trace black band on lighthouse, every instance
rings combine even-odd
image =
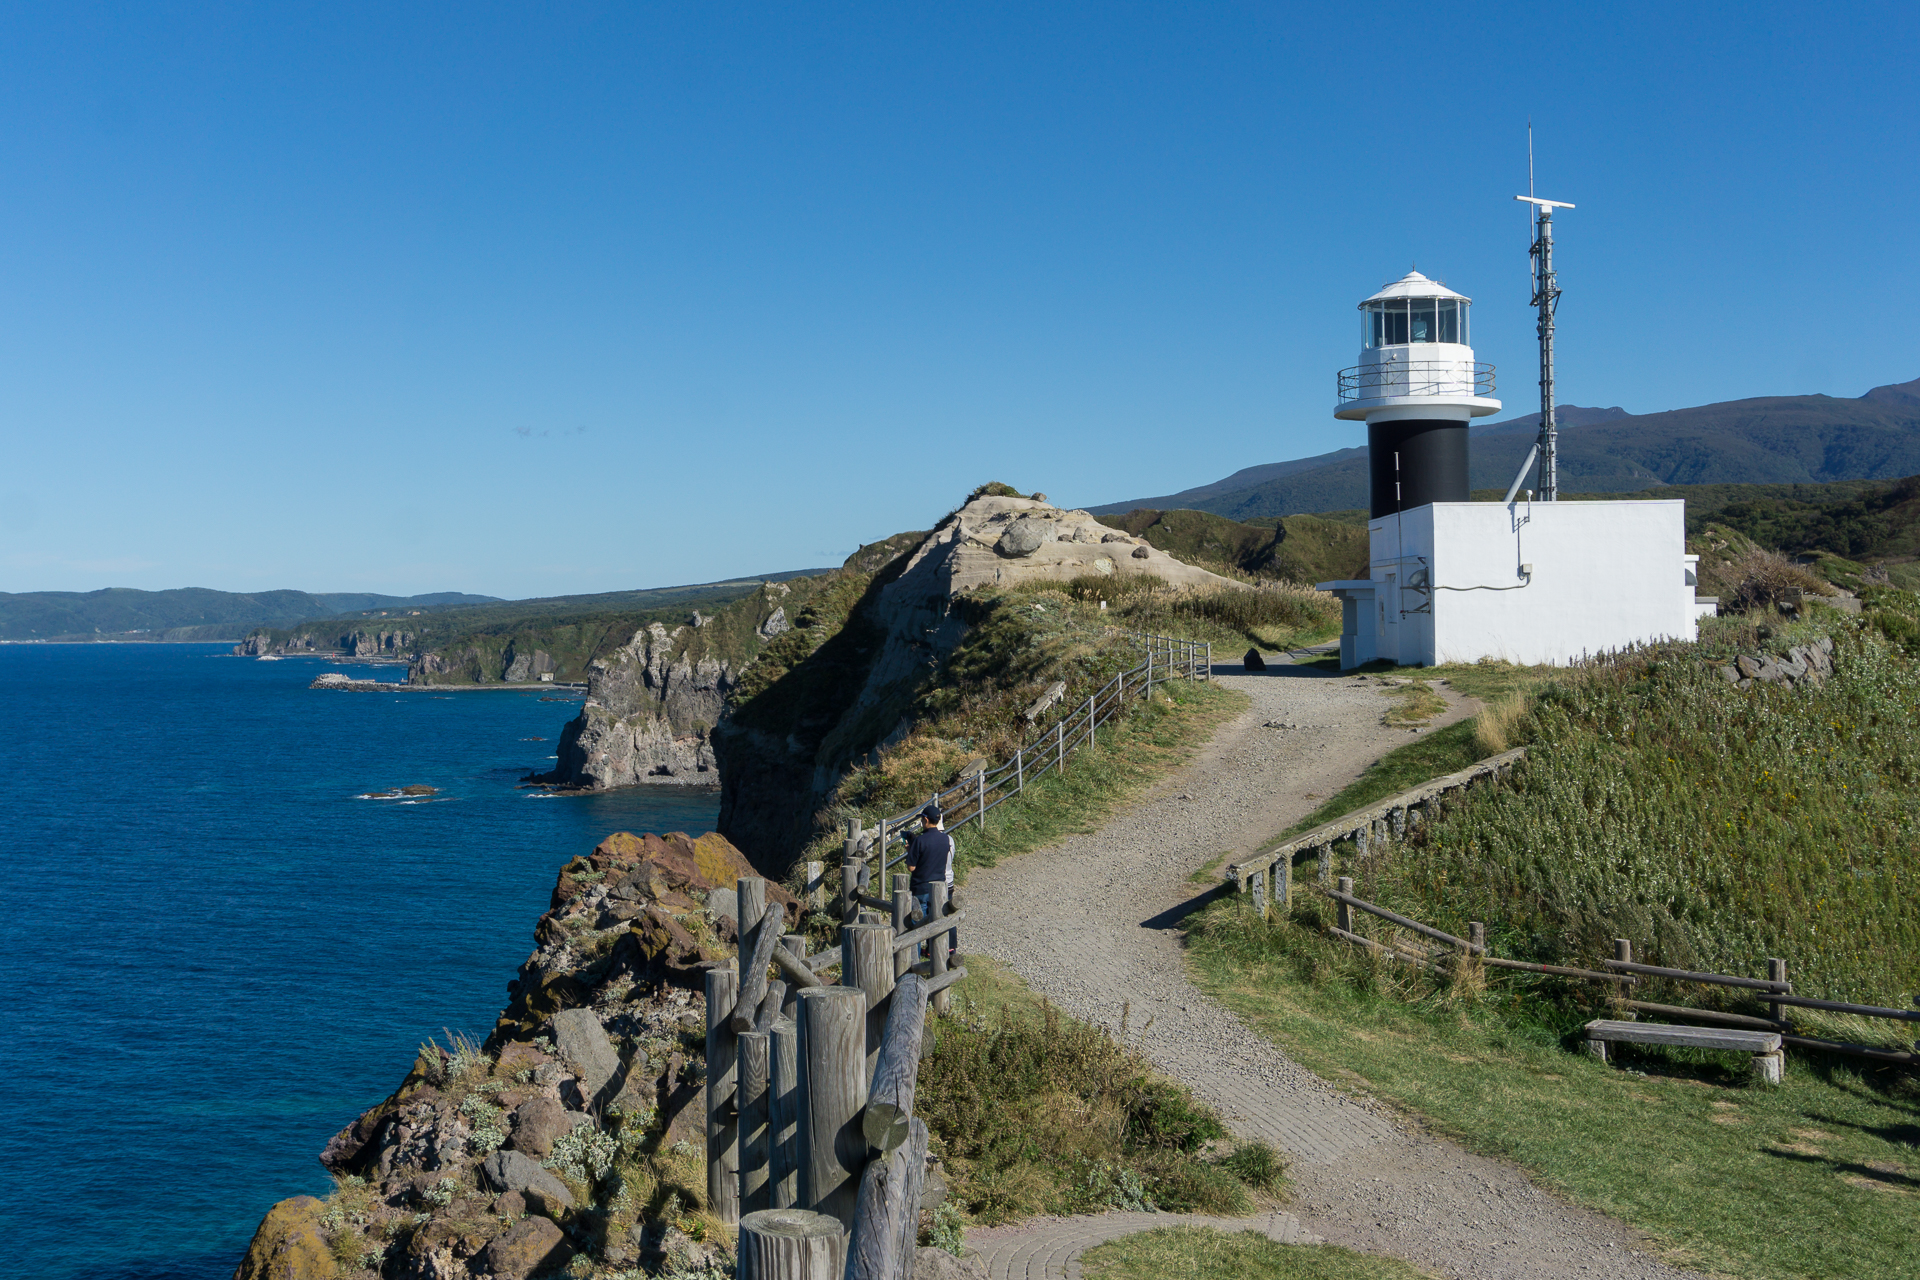
[[[1468,500],[1468,426],[1459,420],[1403,419],[1368,423],[1370,462],[1370,510],[1372,519],[1435,502],[1459,502]]]

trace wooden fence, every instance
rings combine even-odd
[[[1399,839],[1424,820],[1426,807],[1448,793],[1464,789],[1483,779],[1492,779],[1526,757],[1526,748],[1521,747],[1496,755],[1463,770],[1433,780],[1343,816],[1300,835],[1280,841],[1244,860],[1227,866],[1226,873],[1240,893],[1253,893],[1256,907],[1264,911],[1270,898],[1283,909],[1291,904],[1293,859],[1302,851],[1311,850],[1317,854],[1317,877],[1322,888],[1330,882],[1333,845],[1340,840],[1353,838],[1363,861],[1371,848],[1384,844],[1388,839]]]
[[[1625,1010],[1750,1029],[1781,1032],[1784,1044],[1904,1065],[1920,1065],[1920,1051],[1905,1051],[1796,1035],[1786,1010],[1803,1008],[1920,1024],[1920,1009],[1906,1010],[1794,996],[1785,959],[1765,958],[1766,979],[1677,969],[1636,963],[1630,939],[1614,939],[1614,957],[1597,962],[1597,968],[1547,965],[1492,956],[1486,948],[1484,923],[1470,920],[1465,939],[1353,896],[1353,879],[1341,876],[1334,888],[1320,890],[1337,905],[1336,924],[1329,930],[1334,936],[1439,974],[1466,962],[1498,969],[1531,972],[1614,984],[1614,1002]],[[1650,1002],[1631,998],[1636,985],[1644,977],[1752,991],[1769,1009],[1766,1017]],[[1401,940],[1383,942],[1366,937],[1357,930],[1353,911],[1365,912],[1441,945],[1437,947]]]
[[[1097,729],[1125,711],[1129,699],[1146,699],[1156,684],[1179,678],[1190,682],[1211,679],[1211,643],[1128,631],[1146,650],[1142,662],[1118,674],[1093,694],[1061,715],[1050,730],[1043,731],[998,766],[980,768],[930,798],[947,814],[949,828],[971,821],[983,826],[986,814],[1053,770],[1065,771],[1072,752],[1095,743]],[[917,818],[919,807],[905,813],[881,819],[873,835],[881,874],[906,854],[889,855],[895,832]],[[1038,718],[1064,694],[1064,684],[1057,681],[1026,714],[1030,723]]]
[[[864,914],[859,897],[849,900],[839,948],[807,957],[802,935],[786,935],[784,909],[768,902],[764,879],[738,880],[739,965],[709,969],[706,976],[708,1203],[715,1215],[738,1226],[738,1277],[747,1280],[910,1280],[913,1270],[929,1132],[912,1110],[928,999],[944,1005],[946,988],[966,976],[965,968],[949,968],[945,935],[963,916],[946,901],[946,886],[934,884],[927,923],[912,929],[906,876],[896,876],[889,921]],[[840,984],[830,986],[818,974],[837,962]],[[929,960],[915,959],[921,943],[931,943]]]

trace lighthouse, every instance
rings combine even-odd
[[[1686,555],[1684,502],[1640,500],[1537,502],[1521,486],[1532,463],[1531,453],[1503,500],[1469,501],[1469,423],[1500,411],[1492,365],[1476,361],[1470,337],[1470,299],[1415,270],[1363,300],[1360,363],[1339,372],[1335,419],[1366,422],[1369,457],[1369,569],[1367,578],[1319,583],[1342,601],[1341,666],[1348,669],[1381,660],[1412,666],[1497,659],[1532,665],[1573,662],[1585,655],[1659,639],[1694,639],[1697,617],[1713,613],[1714,603],[1695,597],[1694,557]]]
[[[1334,417],[1366,422],[1370,463],[1370,515],[1375,518],[1435,502],[1462,502],[1468,498],[1468,421],[1499,412],[1502,402],[1493,398],[1494,366],[1476,362],[1470,340],[1470,299],[1413,270],[1358,304],[1362,317],[1360,363],[1338,374],[1339,401]]]

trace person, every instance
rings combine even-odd
[[[909,844],[905,861],[911,874],[910,887],[921,921],[931,919],[930,886],[938,881],[947,884],[950,893],[954,878],[954,840],[944,829],[944,815],[936,803],[930,802],[921,812],[923,829]],[[957,929],[946,934],[950,956],[957,947]]]

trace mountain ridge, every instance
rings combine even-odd
[[[1823,396],[1757,397],[1639,415],[1614,408],[1558,406],[1562,491],[1626,493],[1676,484],[1781,484],[1894,479],[1920,472],[1920,380],[1876,387],[1856,399]],[[1366,450],[1349,448],[1309,458],[1244,468],[1221,480],[1171,494],[1088,507],[1095,514],[1121,514],[1139,508],[1203,510],[1239,521],[1364,507],[1369,499]],[[1470,487],[1506,489],[1532,446],[1538,413],[1493,423],[1472,433]]]

